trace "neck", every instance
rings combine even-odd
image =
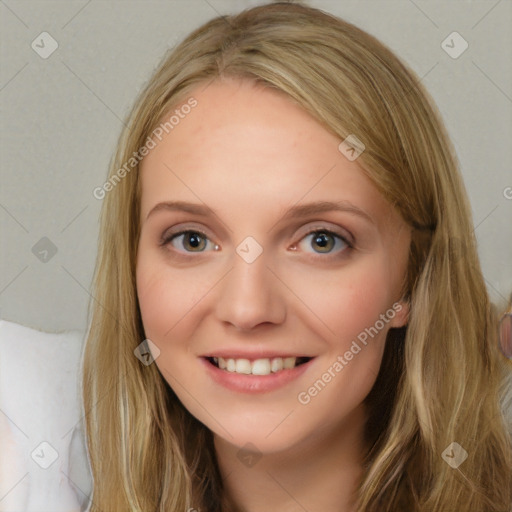
[[[266,512],[270,509],[285,512],[355,512],[356,508],[355,494],[362,475],[363,430],[366,417],[362,405],[340,425],[329,425],[283,451],[263,454],[248,464],[243,464],[238,456],[240,449],[215,435],[215,447],[224,487],[225,497],[234,510],[248,512]]]

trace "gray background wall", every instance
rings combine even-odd
[[[202,23],[218,15],[231,13],[265,2],[217,0],[114,1],[102,0],[59,1],[37,0],[0,0],[1,53],[0,98],[2,112],[0,218],[1,239],[0,318],[47,330],[86,329],[86,312],[95,257],[101,201],[93,198],[92,190],[104,182],[108,164],[126,113],[165,51]],[[512,165],[512,0],[377,0],[343,1],[313,0],[308,3],[342,17],[373,34],[390,47],[417,72],[439,106],[459,156],[472,207],[480,255],[489,292],[494,302],[504,302],[512,290]],[[468,49],[454,59],[440,45],[455,30],[468,42]],[[46,60],[38,54],[50,51],[52,41],[40,33],[47,32],[59,46]],[[460,53],[462,41],[449,39],[450,51]]]

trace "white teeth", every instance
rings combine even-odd
[[[295,357],[279,358],[264,358],[251,361],[247,359],[227,359],[220,357],[215,357],[213,359],[220,369],[247,375],[268,375],[286,369],[291,369],[296,366],[297,358]]]
[[[296,362],[296,358],[294,357],[289,357],[284,359],[284,369],[287,369],[294,368]]]
[[[283,359],[281,358],[273,358],[271,362],[271,370],[272,372],[276,372],[282,370],[283,368]]]
[[[271,367],[270,360],[268,359],[259,359],[252,362],[252,374],[255,375],[269,375],[271,372]]]
[[[251,362],[247,359],[237,359],[236,362],[236,373],[249,374],[251,374]]]

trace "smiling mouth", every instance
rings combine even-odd
[[[262,358],[251,361],[248,359],[238,358],[240,359],[217,357],[207,357],[206,359],[214,366],[227,372],[248,375],[257,375],[261,376],[268,375],[295,368],[310,361],[313,357],[289,357],[283,358],[279,357],[271,358]]]

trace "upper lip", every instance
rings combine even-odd
[[[221,357],[225,359],[247,359],[252,361],[259,359],[287,358],[290,357],[304,357],[311,358],[316,356],[309,355],[299,352],[292,353],[287,351],[280,352],[267,350],[263,351],[251,351],[236,349],[219,349],[200,356],[206,358]]]

